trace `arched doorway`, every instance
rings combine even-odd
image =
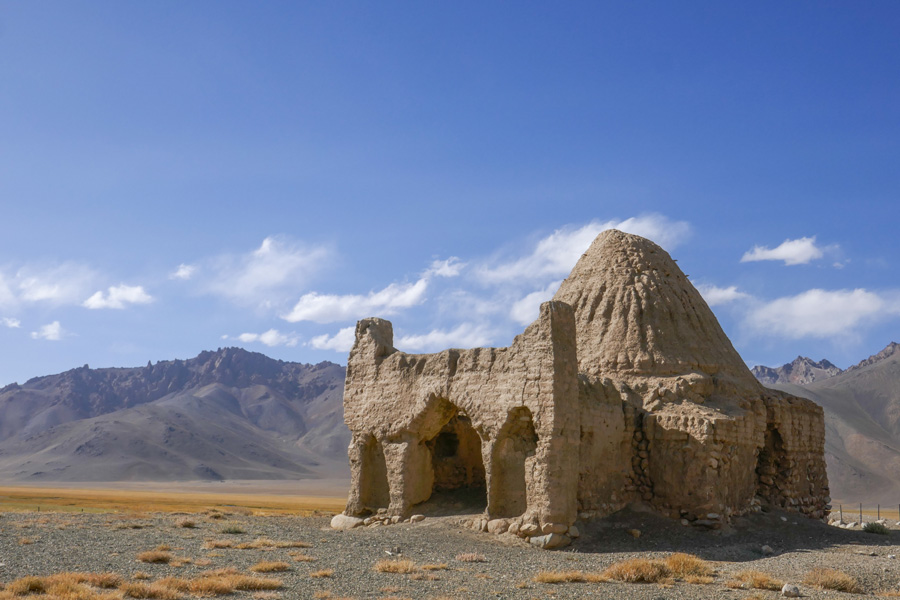
[[[386,464],[383,446],[373,435],[367,435],[360,451],[362,461],[359,484],[360,496],[360,502],[367,512],[375,512],[379,508],[387,508],[390,503],[390,491],[388,482]]]
[[[428,502],[431,506],[443,505],[443,508],[456,508],[455,512],[482,511],[486,505],[486,476],[482,458],[481,439],[473,427],[468,416],[457,411],[443,426],[436,436],[424,443],[430,454],[430,467],[433,472],[432,494]]]
[[[780,487],[785,487],[784,482],[787,474],[786,453],[783,440],[778,430],[770,426],[766,431],[764,444],[759,453],[756,470],[758,483],[757,494],[771,502],[782,505],[785,501],[780,492]]]
[[[538,440],[534,427],[532,413],[528,408],[518,407],[508,413],[507,420],[499,434],[493,450],[489,502],[489,515],[494,518],[518,516],[526,512],[528,505],[526,478],[526,470],[531,467],[527,464],[534,460]]]

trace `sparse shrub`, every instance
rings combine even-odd
[[[154,550],[143,552],[137,555],[137,558],[140,562],[156,564],[168,564],[172,559],[172,553],[165,551]]]
[[[438,564],[428,564],[422,565],[421,569],[428,571],[444,570],[448,569],[448,565],[445,563],[440,563]]]
[[[290,555],[295,562],[312,562],[318,559],[316,557],[297,552],[290,553]]]
[[[188,592],[190,589],[190,581],[186,579],[177,577],[166,577],[157,581],[156,581],[154,585],[158,585],[180,592]]]
[[[261,573],[290,571],[290,567],[288,563],[276,561],[263,561],[251,566],[249,570],[255,572]]]
[[[664,559],[665,564],[670,570],[673,576],[681,579],[688,583],[695,584],[708,584],[714,581],[713,576],[715,571],[709,563],[693,555],[681,553],[674,553]]]
[[[662,560],[655,560],[636,558],[615,563],[604,570],[602,575],[609,579],[630,583],[660,583],[670,579],[672,574],[671,569]]]
[[[884,525],[880,523],[874,522],[869,522],[864,525],[862,529],[864,532],[878,534],[883,535],[887,535],[890,533],[890,529]]]
[[[334,573],[333,569],[323,569],[310,573],[309,576],[313,578],[328,578],[332,577]]]
[[[137,571],[139,572],[135,572],[132,576],[132,579],[140,581],[143,580],[147,580],[151,578],[151,577],[148,573],[141,571]]]
[[[377,572],[386,573],[406,574],[413,573],[419,570],[419,568],[414,561],[406,559],[385,559],[377,562],[374,567]]]
[[[43,578],[32,576],[26,576],[9,583],[4,590],[14,595],[24,595],[34,593],[43,593],[47,590]]]
[[[843,572],[831,569],[813,569],[808,573],[804,579],[804,583],[825,590],[832,590],[850,593],[861,593],[861,589],[859,584],[855,578]]]
[[[230,525],[232,526],[227,526],[222,529],[220,533],[227,534],[242,534],[246,531],[240,527],[235,525]]]
[[[119,589],[125,597],[140,599],[171,600],[178,600],[182,597],[178,591],[156,584],[149,584],[134,582],[122,583]]]
[[[557,584],[562,583],[585,582],[585,576],[583,572],[574,570],[568,571],[541,571],[534,576],[532,580],[537,583]]]
[[[192,529],[197,527],[196,522],[188,519],[183,519],[185,520],[180,520],[177,524],[178,527]]]
[[[734,574],[732,580],[726,582],[726,586],[735,589],[750,589],[779,590],[784,586],[783,582],[763,572],[752,570],[750,571],[744,571]]]
[[[472,552],[468,553],[461,553],[456,555],[455,560],[462,562],[486,562],[486,558],[483,554]]]
[[[232,548],[235,544],[230,540],[212,540],[205,542],[203,547],[206,549],[213,549]]]
[[[92,586],[103,589],[112,589],[116,588],[121,584],[123,580],[122,576],[116,573],[109,572],[105,573],[92,573],[86,574],[85,581]]]

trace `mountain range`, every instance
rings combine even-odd
[[[900,503],[900,344],[891,343],[880,352],[845,370],[841,370],[826,360],[816,362],[801,356],[792,362],[777,368],[755,367],[752,371],[764,385],[814,400],[824,408],[826,424],[826,459],[832,496],[835,502],[895,505]]]
[[[348,477],[347,450],[350,432],[344,424],[342,402],[345,367],[327,362],[311,365],[280,361],[235,347],[203,352],[193,359],[164,361],[135,368],[79,368],[0,388],[0,482],[64,482],[334,479]],[[834,502],[900,504],[900,344],[891,343],[882,351],[843,371],[825,359],[817,362],[803,356],[778,368],[754,367],[753,372],[765,385],[814,400],[826,410],[826,460]]]
[[[87,365],[60,374],[34,378],[21,385],[12,384],[0,389],[0,479],[7,481],[150,481],[259,479],[295,479],[345,476],[348,472],[346,452],[350,434],[343,422],[342,397],[345,368],[327,361],[316,365],[285,362],[236,348],[224,348],[186,360],[161,361],[144,367],[91,369]]]

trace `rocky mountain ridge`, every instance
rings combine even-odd
[[[193,359],[164,361],[142,367],[90,369],[87,365],[59,374],[34,378],[23,384],[12,384],[0,389],[0,478],[19,481],[50,480],[87,481],[220,479],[279,479],[295,477],[325,477],[346,471],[346,448],[349,436],[341,414],[345,367],[327,362],[311,365],[280,361],[238,348],[203,352]]]
[[[788,384],[805,385],[848,372],[861,369],[867,366],[875,364],[892,356],[900,350],[900,345],[892,341],[881,351],[843,370],[824,358],[817,362],[807,357],[799,356],[791,362],[778,367],[771,367],[760,365],[755,366],[750,370],[760,382],[767,385],[774,384]]]

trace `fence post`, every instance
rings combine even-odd
[[[860,503],[859,506],[859,524],[862,525],[862,503]]]
[[[840,521],[842,525],[843,523],[843,515],[842,506],[843,505],[839,504]],[[900,515],[900,504],[898,504],[898,515]],[[900,520],[900,517],[898,517],[898,520]]]
[[[877,504],[877,520],[880,520],[880,504]]]

